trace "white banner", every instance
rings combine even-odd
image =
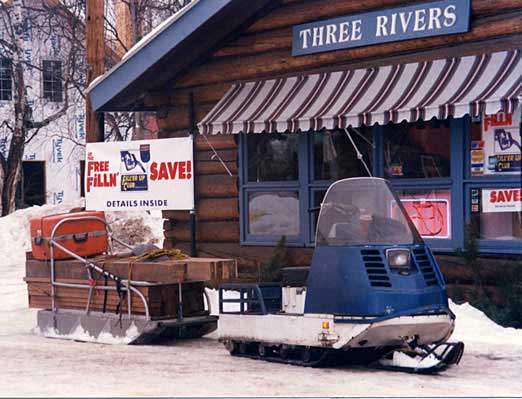
[[[193,144],[192,137],[170,139],[101,143],[91,143],[86,145],[85,184],[86,206],[88,210],[191,210],[194,206],[194,199]]]
[[[505,189],[482,189],[482,212],[487,213],[510,212],[522,212],[522,189],[518,188],[509,188]]]

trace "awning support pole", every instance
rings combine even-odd
[[[190,211],[190,253],[192,257],[197,257],[197,236],[196,211],[197,189],[196,191],[197,183],[196,168],[194,164],[193,168],[194,190],[194,207]],[[194,96],[192,92],[189,95],[189,107],[188,111],[189,115],[189,132],[192,137],[193,141],[193,158],[195,161],[195,141],[197,133],[197,127],[195,117]]]
[[[358,160],[361,161],[365,168],[367,172],[370,177],[374,177],[373,176],[365,161],[364,160],[362,153],[360,152],[351,135],[349,132],[348,128],[346,128],[344,129],[356,153],[357,157]]]

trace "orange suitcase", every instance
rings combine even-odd
[[[107,251],[107,233],[105,224],[97,220],[80,220],[67,222],[59,226],[54,236],[55,240],[61,245],[76,254],[84,257],[97,255]],[[32,249],[33,256],[37,259],[42,260],[46,260],[50,259],[50,249],[47,241],[50,237],[55,226],[62,220],[70,218],[74,219],[83,217],[92,216],[105,220],[104,212],[75,212],[50,215],[30,220],[30,225]],[[56,247],[54,247],[54,259],[69,259],[73,257]]]

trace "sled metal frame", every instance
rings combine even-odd
[[[89,285],[58,282],[55,279],[55,269],[54,246],[75,259],[83,263],[86,268],[89,279],[92,279],[92,271],[94,270],[100,273],[105,277],[118,282],[120,291],[129,291],[136,294],[144,304],[146,321],[152,321],[150,314],[148,304],[144,296],[136,287],[149,287],[158,285],[153,283],[123,279],[107,271],[95,264],[69,250],[59,243],[55,238],[56,233],[60,226],[66,223],[81,221],[97,221],[103,223],[107,232],[108,250],[109,255],[113,253],[113,242],[117,242],[127,248],[132,250],[131,246],[113,236],[112,229],[106,220],[95,216],[87,216],[76,218],[66,218],[57,223],[52,230],[51,237],[47,239],[50,249],[51,283],[51,306],[53,314],[57,312],[55,300],[55,287],[61,287],[85,289],[89,290],[87,302],[85,309],[85,314],[89,316],[92,297],[95,290],[106,291],[117,291],[119,287]],[[178,281],[179,306],[178,311],[178,321],[183,321],[182,300],[182,282]],[[129,319],[133,318],[131,306],[131,295],[127,294],[127,314]],[[207,302],[210,313],[210,302],[207,295]]]
[[[275,313],[274,309],[279,308],[282,300],[281,287],[281,283],[252,283],[250,284],[232,283],[220,284],[219,289],[219,312],[223,314],[240,314],[265,315]],[[239,304],[240,311],[224,311],[224,303],[235,303]],[[223,295],[224,290],[230,290],[239,291],[239,298],[224,298]],[[269,291],[279,289],[279,296],[268,295]]]

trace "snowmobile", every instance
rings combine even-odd
[[[283,283],[236,284],[222,284],[219,290],[219,304],[218,337],[232,355],[305,366],[321,366],[340,361],[369,365],[392,370],[423,373],[439,372],[459,362],[464,352],[464,344],[447,342],[454,329],[455,316],[449,309],[444,280],[436,261],[429,248],[424,243],[397,196],[393,192],[389,183],[383,179],[370,177],[340,180],[331,185],[320,207],[316,231],[316,246],[310,267],[284,268]]]

